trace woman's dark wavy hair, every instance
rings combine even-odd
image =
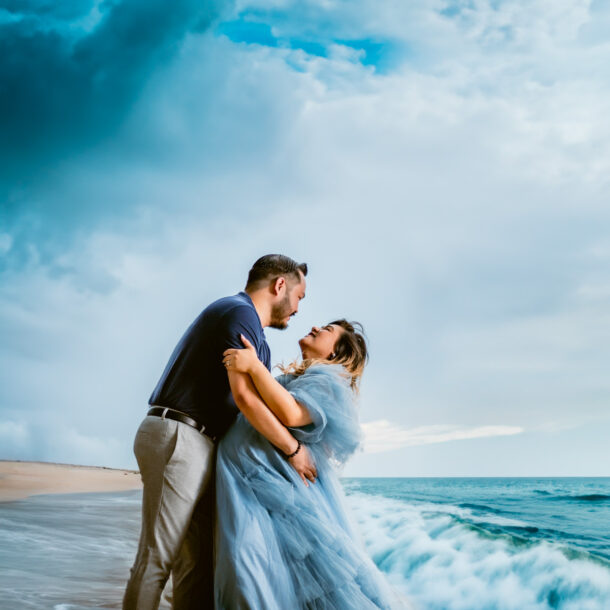
[[[357,322],[351,322],[344,319],[338,319],[329,324],[339,326],[345,330],[337,340],[333,354],[328,359],[318,358],[306,359],[302,361],[294,361],[288,365],[279,367],[284,374],[302,375],[312,364],[341,364],[349,375],[352,390],[357,391],[362,374],[369,357],[367,344],[362,325]]]

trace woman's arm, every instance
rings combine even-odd
[[[290,393],[275,379],[262,362],[258,361],[258,364],[253,367],[250,374],[256,388],[264,401],[283,424],[290,427],[296,427],[305,425],[311,423],[312,420],[307,409],[298,403]]]
[[[242,341],[247,349],[228,349],[223,354],[223,360],[228,371],[233,370],[248,373],[261,397],[270,409],[285,426],[294,427],[302,426],[313,422],[306,408],[299,404],[287,390],[276,380],[257,356],[254,348],[242,334]]]

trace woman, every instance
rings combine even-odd
[[[282,454],[264,439],[241,415],[219,444],[216,476],[217,507],[215,587],[216,608],[224,610],[248,609],[273,610],[311,609],[361,610],[391,608],[391,594],[381,574],[366,554],[351,529],[342,500],[342,493],[334,466],[345,462],[358,446],[360,434],[353,394],[356,390],[367,359],[366,342],[356,326],[344,320],[338,320],[321,328],[316,327],[299,341],[303,360],[282,370],[285,374],[275,379],[258,359],[254,350],[243,337],[246,349],[230,349],[224,352],[224,362],[228,369],[249,374],[261,397],[284,425],[288,426],[297,440],[308,445],[317,466],[318,478],[315,484],[306,487]]]

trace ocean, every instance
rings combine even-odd
[[[370,555],[396,589],[411,600],[417,610],[610,610],[610,478],[351,478],[343,480],[354,523]],[[130,492],[47,495],[0,504],[0,609],[5,610],[38,609],[71,610],[120,607],[125,581],[135,553],[139,529],[141,491]]]
[[[446,478],[386,479],[344,479],[351,508],[369,553],[395,586],[406,594],[423,610],[610,610],[610,478]]]

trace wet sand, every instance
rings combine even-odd
[[[22,499],[33,495],[48,494],[94,492],[108,492],[138,489],[142,487],[140,476],[137,471],[100,467],[40,462],[10,461],[0,461],[0,502],[4,502]]]

